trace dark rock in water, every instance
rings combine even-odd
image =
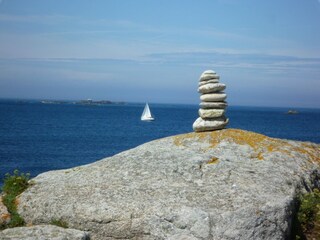
[[[72,228],[90,232],[91,239],[250,239],[288,239],[295,210],[295,198],[307,188],[312,188],[314,184],[314,172],[319,172],[320,146],[312,143],[283,140],[271,138],[256,133],[234,129],[225,129],[216,131],[184,134],[156,140],[94,163],[70,169],[44,173],[33,179],[33,185],[20,195],[19,200],[18,211],[28,224],[41,224],[50,223],[52,219],[63,219]]]
[[[298,111],[294,110],[290,110],[286,113],[289,114],[298,114]]]

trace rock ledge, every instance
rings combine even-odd
[[[192,133],[174,136],[153,141],[116,155],[91,164],[66,170],[46,172],[33,179],[35,183],[20,196],[19,212],[29,224],[47,224],[53,219],[62,219],[72,228],[90,232],[91,239],[256,239],[284,239],[289,237],[292,217],[295,210],[294,200],[298,193],[312,188],[319,174],[320,150],[317,144],[270,138],[256,133],[234,129],[225,129],[212,132]]]

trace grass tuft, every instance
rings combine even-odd
[[[61,219],[57,220],[59,219],[52,219],[50,223],[52,225],[58,226],[64,228],[68,228],[68,223],[64,221]]]
[[[295,223],[294,230],[296,230],[295,235],[295,239],[320,239],[320,193],[319,189],[315,189],[311,192],[300,196],[299,201],[299,208],[296,219]]]
[[[6,206],[11,216],[11,218],[10,222],[6,224],[2,224],[0,227],[1,229],[10,228],[21,226],[25,226],[25,222],[22,217],[18,214],[17,210],[16,197],[24,191],[29,186],[28,182],[30,178],[30,174],[19,173],[19,171],[15,169],[12,175],[8,173],[5,175],[4,182],[2,189],[3,193],[4,193],[3,200],[4,205]]]

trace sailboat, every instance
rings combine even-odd
[[[151,113],[148,103],[146,103],[145,107],[141,116],[141,120],[144,121],[153,121],[154,119],[154,118]]]

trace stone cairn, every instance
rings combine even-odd
[[[201,100],[199,112],[199,116],[193,124],[193,128],[195,132],[209,131],[223,129],[228,123],[229,119],[226,118],[225,115],[227,104],[224,100],[228,97],[223,91],[226,87],[226,85],[219,82],[219,75],[217,75],[215,71],[207,70],[202,73],[200,77],[199,82],[198,92],[201,94],[200,99]]]

